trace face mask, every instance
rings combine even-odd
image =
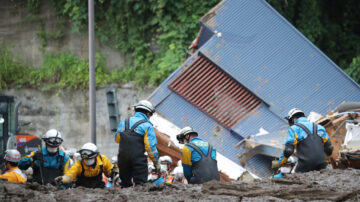
[[[46,148],[47,148],[48,153],[52,154],[57,152],[58,151],[58,147],[53,147],[55,148],[47,146]]]
[[[95,158],[91,158],[93,159],[85,159],[84,161],[86,165],[90,166],[94,164],[95,162]]]
[[[161,170],[162,172],[167,171],[167,165],[161,165]]]

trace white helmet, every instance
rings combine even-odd
[[[190,126],[188,126],[184,127],[182,130],[181,128],[180,134],[186,135],[192,133],[196,133],[196,134],[198,133],[194,131]]]
[[[147,100],[142,100],[140,101],[136,104],[132,106],[136,109],[143,109],[151,113],[154,113],[155,111],[155,109],[151,103],[152,102],[150,102]]]
[[[174,175],[181,174],[183,174],[183,168],[181,167],[176,167],[173,172]]]
[[[159,162],[162,164],[172,164],[172,160],[170,156],[163,156],[159,158]]]
[[[83,145],[79,151],[80,154],[82,159],[86,159],[93,158],[97,156],[99,152],[97,146],[95,144],[91,143],[87,143]]]
[[[183,168],[181,167],[176,167],[173,172],[174,178],[175,180],[181,182],[184,178]]]
[[[45,143],[51,146],[55,146],[56,147],[60,145],[63,141],[62,136],[61,138],[61,133],[55,129],[51,129],[49,130],[45,133],[45,134],[42,139],[43,139]]]
[[[290,120],[291,119],[297,114],[303,114],[301,115],[305,116],[305,113],[301,110],[297,108],[295,108],[291,109],[288,113],[288,114],[285,118],[286,120]]]
[[[16,163],[20,161],[21,160],[21,156],[20,152],[15,149],[10,149],[12,150],[7,150],[6,149],[4,158],[7,162],[8,161]]]

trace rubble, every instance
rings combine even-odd
[[[333,153],[330,159],[332,167],[335,168],[339,168],[343,169],[348,167],[360,169],[360,115],[360,103],[343,103],[336,108],[333,112],[329,112],[327,116],[319,119],[319,120],[315,122],[324,126],[329,136],[334,147]]]
[[[330,169],[326,170],[288,175],[283,179],[273,180],[266,179],[262,180],[257,179],[250,183],[236,181],[232,182],[218,182],[214,181],[208,182],[202,185],[186,185],[178,183],[172,184],[166,184],[161,187],[156,187],[150,183],[143,186],[118,190],[110,188],[106,189],[98,189],[76,188],[61,190],[50,185],[44,186],[35,183],[17,184],[0,181],[0,201],[195,201],[199,200],[212,201],[284,201],[292,200],[297,201],[310,201],[314,200],[329,201],[355,201],[359,199],[360,195],[360,170],[352,169],[338,170],[340,169]]]

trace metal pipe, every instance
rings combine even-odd
[[[95,59],[94,37],[94,0],[88,0],[89,30],[89,100],[90,98],[89,104],[90,128],[91,142],[95,144],[96,144],[96,99],[95,78],[95,63],[94,59]]]

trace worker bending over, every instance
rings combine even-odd
[[[293,154],[296,148],[296,155],[298,158],[298,164],[296,167],[295,172],[307,172],[315,170],[319,170],[325,168],[327,164],[325,154],[329,157],[332,153],[333,149],[330,139],[324,127],[315,123],[309,122],[305,116],[304,112],[299,109],[295,108],[289,111],[288,116],[284,118],[288,121],[290,126],[286,140],[285,144],[285,148],[283,154],[279,160],[274,160],[271,167],[275,168],[279,167],[286,163],[288,158]]]
[[[118,170],[114,169],[113,165],[108,158],[104,155],[99,153],[98,149],[96,145],[92,143],[85,143],[79,152],[81,156],[81,161],[76,161],[74,165],[62,176],[60,176],[55,179],[58,185],[67,184],[74,182],[76,187],[80,186],[88,188],[104,188],[105,184],[101,177],[103,173],[108,177],[112,177],[114,182],[117,181],[118,175]]]
[[[185,144],[182,150],[182,160],[184,175],[190,184],[201,184],[208,181],[213,180],[220,180],[220,176],[218,170],[216,158],[216,150],[208,143],[199,138],[197,133],[191,127],[187,126],[188,127],[183,128],[177,136],[177,138],[181,144]]]

